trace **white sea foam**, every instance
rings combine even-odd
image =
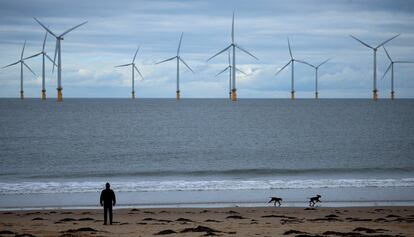
[[[138,191],[143,192],[172,191],[197,191],[230,190],[266,190],[289,189],[337,188],[391,187],[414,187],[414,178],[407,178],[393,179],[324,179],[314,180],[310,179],[302,180],[226,180],[194,181],[182,180],[160,181],[138,181],[112,182],[112,186],[119,192],[134,192]],[[0,182],[0,195],[21,194],[35,194],[58,193],[76,193],[99,192],[103,186],[103,182]]]

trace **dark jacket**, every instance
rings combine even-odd
[[[100,201],[101,205],[107,206],[111,206],[116,204],[116,199],[114,191],[111,189],[105,189],[101,191]]]

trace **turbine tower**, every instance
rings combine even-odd
[[[313,65],[303,61],[303,63],[305,63],[309,65],[310,66],[315,69],[315,99],[319,99],[318,84],[318,73],[319,67],[328,62],[331,59],[328,59],[324,61],[323,62],[316,66]]]
[[[359,42],[365,46],[373,50],[373,71],[374,69],[373,76],[373,100],[377,100],[378,99],[377,80],[377,62],[376,57],[377,49],[382,46],[384,45],[393,39],[399,36],[400,34],[388,39],[380,44],[376,47],[373,47],[360,40],[352,35],[349,36],[351,37]]]
[[[237,48],[245,53],[258,60],[259,59],[252,54],[235,43],[234,38],[234,13],[233,11],[232,23],[231,40],[231,44],[224,49],[219,52],[211,57],[206,61],[208,61],[226,51],[230,49],[231,47],[232,51],[232,68],[236,68],[236,48]],[[237,99],[236,86],[236,75],[235,70],[233,70],[231,71],[232,75],[232,90],[231,97],[232,101],[236,101]]]
[[[23,81],[23,66],[24,66],[28,69],[36,76],[36,75],[32,69],[24,62],[25,59],[23,58],[26,42],[25,40],[22,50],[20,60],[11,64],[7,65],[1,68],[6,68],[17,64],[20,63],[20,99],[24,99]]]
[[[214,76],[216,76],[216,77],[221,74],[228,70],[229,70],[229,99],[233,98],[231,97],[232,93],[232,89],[231,85],[232,85],[231,81],[232,77],[232,66],[230,56],[230,50],[228,50],[228,66],[223,70]],[[246,73],[242,71],[237,68],[236,69],[236,70],[246,75],[247,75]]]
[[[414,63],[414,61],[393,61],[390,56],[388,52],[385,47],[384,45],[383,48],[385,51],[387,56],[390,61],[390,63],[382,78],[380,79],[383,79],[391,68],[391,98],[393,101],[395,93],[394,90],[394,64],[403,63]]]
[[[57,92],[57,98],[58,102],[61,102],[63,98],[62,95],[61,76],[61,70],[62,66],[61,59],[61,42],[64,38],[63,36],[77,28],[87,23],[87,21],[80,24],[67,30],[61,34],[59,35],[58,35],[54,33],[38,20],[35,17],[34,20],[40,24],[45,30],[56,38],[56,44],[54,57],[53,61],[55,65],[56,55],[58,56],[58,60],[57,67],[58,65],[57,78],[58,80],[57,85],[58,83]]]
[[[195,73],[181,57],[180,54],[179,56],[182,41],[183,35],[183,33],[182,32],[180,39],[177,51],[177,55],[173,57],[162,61],[155,64],[159,64],[176,59],[177,70],[176,79],[176,99],[179,100],[180,100],[180,94],[179,79],[180,74],[179,71],[180,60],[191,72]]]
[[[135,77],[134,75],[135,69],[142,79],[144,79],[144,78],[138,69],[135,64],[135,60],[138,52],[139,51],[139,47],[138,47],[131,63],[127,64],[119,65],[114,67],[120,67],[131,66],[132,72],[132,99],[135,99],[135,92],[134,77]]]
[[[43,43],[42,51],[38,53],[28,57],[24,59],[24,60],[36,57],[40,55],[42,55],[42,83],[41,98],[42,100],[46,100],[46,96],[45,79],[45,58],[46,58],[53,63],[53,67],[56,66],[57,66],[53,61],[47,54],[45,51],[45,46],[48,32],[46,31]]]
[[[295,95],[294,78],[294,65],[295,61],[301,63],[306,64],[312,66],[312,65],[302,60],[295,59],[293,56],[290,44],[290,42],[289,38],[287,38],[289,51],[290,55],[290,61],[278,71],[275,75],[276,76],[282,71],[290,64],[291,64],[291,99],[293,100],[295,99]]]

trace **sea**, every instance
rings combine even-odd
[[[99,208],[99,194],[108,181],[117,196],[117,207],[207,207],[268,206],[269,197],[275,196],[283,198],[282,206],[308,206],[309,198],[319,193],[322,197],[320,206],[414,205],[414,100],[406,99],[373,101],[366,99],[300,99],[293,101],[285,99],[241,99],[235,102],[224,99],[122,99],[66,99],[60,104],[54,99],[43,101],[36,99],[0,99],[0,210],[64,208]]]

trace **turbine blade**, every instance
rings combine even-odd
[[[48,32],[55,37],[58,38],[58,36],[56,35],[49,29],[38,20],[34,17],[33,17],[35,21],[39,24]]]
[[[214,76],[216,77],[221,74],[228,70],[231,66],[229,66],[227,67],[221,71],[217,74]]]
[[[72,31],[77,28],[87,23],[89,21],[86,21],[76,26],[71,28],[60,35],[60,37],[64,37],[63,36],[71,31]]]
[[[22,61],[25,60],[38,56],[42,54],[42,52],[41,52],[39,53],[38,53],[28,57],[22,59]]]
[[[402,34],[398,34],[396,35],[395,36],[390,38],[387,40],[383,42],[379,45],[375,48],[378,48],[386,44],[387,43],[400,35]]]
[[[53,60],[45,53],[45,55],[49,60],[49,61],[53,63],[54,67],[56,66],[57,68],[57,64],[55,64]]]
[[[55,52],[53,62],[54,65],[58,65],[55,63],[57,54],[58,47],[57,49],[59,39],[57,37],[56,39]],[[52,70],[52,74],[53,74],[55,66],[54,68],[53,66]]]
[[[177,50],[177,57],[179,54],[180,50],[183,36],[183,32],[182,31],[180,38],[179,44]]]
[[[392,61],[387,68],[387,69],[383,75],[381,79],[381,80],[384,79],[384,78],[390,69],[392,65]]]
[[[331,58],[328,58],[328,59],[319,64],[316,68],[318,68],[324,64],[331,60]]]
[[[230,55],[231,53],[229,49],[228,51],[228,64],[230,67],[231,63],[231,59]]]
[[[393,63],[414,63],[414,61],[396,61]]]
[[[374,48],[360,40],[352,35],[349,36],[353,38],[362,44],[369,48],[374,49]]]
[[[20,62],[22,62],[20,60],[16,62],[5,66],[3,67],[2,68],[2,69],[5,68],[18,64]]]
[[[236,71],[237,71],[245,75],[248,75],[246,73],[236,67]]]
[[[174,57],[161,61],[157,63],[154,64],[160,64],[165,62],[170,61],[176,58],[178,56],[174,56]]]
[[[24,53],[26,42],[27,41],[24,41],[24,43],[21,54],[21,61],[23,58]]]
[[[114,67],[123,67],[132,65],[132,63],[130,63],[128,64],[118,65]]]
[[[232,43],[234,43],[234,16],[235,14],[233,10],[232,24],[232,32],[231,33]]]
[[[36,76],[37,76],[35,72],[23,61],[22,60],[23,65],[28,69]]]
[[[292,61],[291,59],[287,64],[280,69],[275,75],[276,76],[289,65]]]
[[[134,65],[135,70],[136,70],[142,79],[143,81],[144,79],[144,78],[136,66]]]
[[[133,63],[134,63],[138,52],[140,48],[139,45],[133,58],[132,64]]]
[[[230,45],[216,54],[211,57],[206,61],[208,61],[222,53],[229,49],[233,44]]]
[[[194,72],[188,65],[180,56],[179,59],[182,63],[184,63],[185,66],[194,73]]]
[[[47,38],[48,32],[46,31],[44,39],[42,48],[42,52],[46,51],[45,50],[45,46]]]
[[[300,63],[305,64],[311,67],[315,68],[315,66],[305,61],[296,59],[294,60]]]
[[[289,51],[291,58],[292,60],[293,58],[293,57],[291,49],[290,42],[289,38],[287,38]]]
[[[386,46],[382,46],[384,50],[385,51],[387,56],[392,63],[392,60],[388,52],[385,47]]]
[[[237,48],[249,55],[257,60],[260,60],[252,54],[250,53],[246,50],[237,45],[235,45]]]

